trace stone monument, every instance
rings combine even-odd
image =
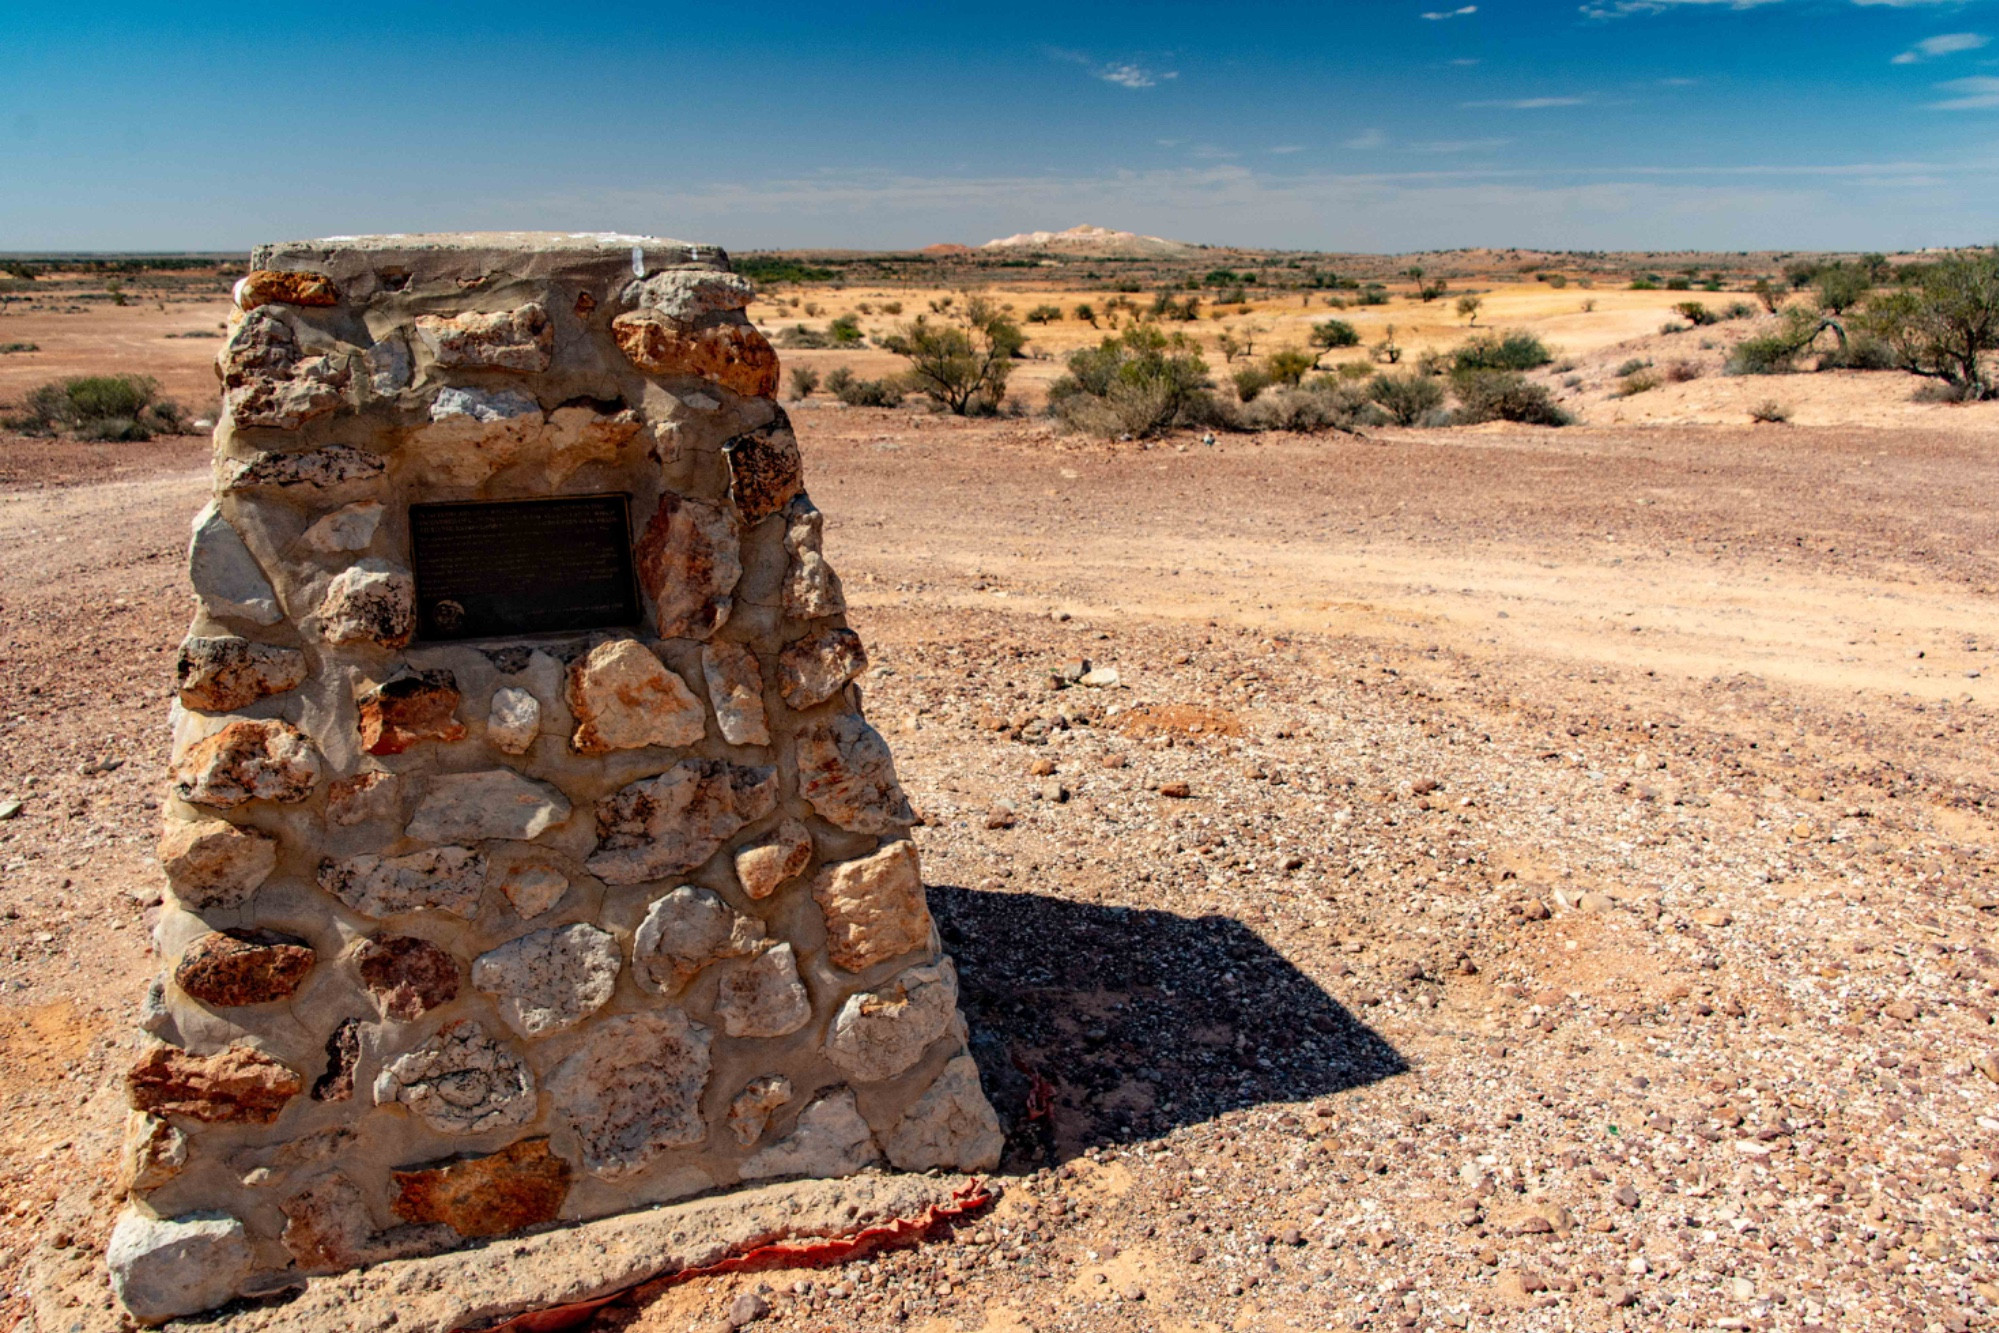
[[[864,647],[850,628],[777,389],[777,356],[743,313],[753,292],[718,249],[644,237],[538,234],[344,237],[258,249],[218,362],[225,407],[215,436],[213,500],[195,520],[189,564],[198,609],[179,655],[170,790],[159,855],[171,888],[155,936],[164,969],[143,1003],[149,1045],[128,1073],[130,1203],[108,1247],[114,1288],[135,1317],[153,1322],[346,1268],[779,1177],[993,1166],[1002,1140],[967,1048],[952,962],[940,953],[890,752],[860,709]]]

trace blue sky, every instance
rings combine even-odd
[[[1999,240],[1999,0],[1506,0],[1234,5],[1173,3],[736,5],[484,3],[473,5],[23,4],[0,0],[0,249],[241,248],[260,240],[352,232],[534,227],[641,231],[730,246],[895,248],[1090,222],[1207,243],[1378,251],[1474,245],[1566,248],[1892,248]]]

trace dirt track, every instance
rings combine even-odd
[[[1988,1212],[1999,1145],[1992,1063],[1999,830],[1990,672],[1999,643],[1999,442],[1984,434],[1726,429],[1390,432],[1374,438],[1177,440],[1155,447],[1082,445],[1023,422],[973,423],[813,407],[795,412],[834,559],[875,662],[866,690],[918,807],[933,904],[961,965],[988,1082],[1005,1115],[1020,1115],[1025,1066],[1057,1087],[1052,1121],[1017,1124],[1001,1208],[942,1244],[836,1272],[719,1279],[599,1316],[600,1326],[678,1332],[764,1282],[781,1328],[1139,1328],[1709,1326],[1963,1327],[1998,1310]],[[102,1240],[50,1202],[80,1177],[107,1183],[155,873],[148,854],[172,650],[186,618],[178,553],[207,476],[183,467],[143,479],[0,493],[0,797],[26,803],[0,830],[0,1159],[8,1163],[6,1253],[59,1231]],[[1118,669],[1120,689],[1056,688],[1049,678],[1075,657]]]

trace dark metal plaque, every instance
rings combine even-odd
[[[435,641],[527,635],[635,625],[642,617],[634,580],[626,494],[604,494],[539,500],[411,505],[409,510],[420,638]]]

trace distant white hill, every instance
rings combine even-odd
[[[1062,231],[1034,231],[988,241],[980,249],[1011,249],[1044,250],[1078,254],[1156,257],[1178,257],[1192,254],[1200,248],[1186,243],[1083,223]]]

